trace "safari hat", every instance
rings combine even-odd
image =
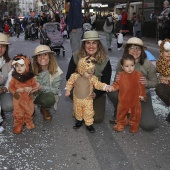
[[[128,40],[126,44],[127,45],[136,45],[141,46],[146,48],[144,45],[142,40],[138,38],[134,37],[133,37],[129,39]]]
[[[97,31],[86,31],[84,34],[83,40],[81,41],[85,41],[96,40],[100,40],[101,38],[100,39],[99,35]]]
[[[53,53],[55,52],[51,51],[50,47],[46,45],[40,45],[36,47],[34,53],[34,55],[32,57],[36,56],[40,54],[47,53]]]
[[[0,34],[0,44],[5,45],[10,45],[9,40],[8,42],[8,38],[5,34],[1,33]]]

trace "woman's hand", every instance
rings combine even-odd
[[[70,91],[68,90],[66,90],[65,95],[65,96],[69,97],[67,96],[70,96]]]
[[[90,96],[93,100],[94,99],[96,98],[96,95],[93,91]]]
[[[146,86],[147,82],[147,81],[145,77],[140,77],[139,82],[144,85]]]
[[[169,77],[159,76],[159,79],[160,83],[167,84],[169,83],[169,79],[170,79]]]
[[[30,93],[33,93],[43,89],[43,86],[38,83],[36,87],[32,89]]]
[[[6,87],[2,86],[1,88],[0,86],[0,94],[4,93],[8,91]]]

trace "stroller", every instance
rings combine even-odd
[[[65,56],[65,47],[64,49],[63,44],[64,40],[60,30],[60,23],[56,22],[49,22],[51,23],[46,23],[44,24],[42,29],[39,30],[40,34],[40,44],[44,44],[49,46],[50,47],[52,51],[56,52],[57,56],[58,55],[60,54],[60,50],[62,47],[63,57]]]
[[[83,32],[86,33],[84,32],[88,31],[92,30],[92,25],[89,23],[84,23],[83,26]]]

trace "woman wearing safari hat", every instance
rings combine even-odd
[[[13,109],[12,98],[12,94],[8,92],[8,85],[6,83],[8,76],[9,71],[10,73],[11,67],[11,60],[8,54],[8,45],[10,45],[8,38],[5,34],[1,33],[0,34],[0,113],[1,111],[0,118],[0,133],[5,129],[2,126],[3,119],[1,118],[5,118],[4,112],[11,112]]]
[[[142,107],[142,111],[140,125],[141,128],[147,131],[151,131],[155,129],[157,127],[157,123],[155,114],[153,108],[150,91],[148,90],[151,88],[155,88],[155,87],[158,83],[155,66],[148,60],[145,51],[143,51],[147,48],[144,45],[142,40],[138,38],[134,37],[131,37],[127,42],[124,50],[124,54],[131,54],[135,59],[135,69],[141,72],[143,76],[143,77],[140,78],[140,83],[144,84],[146,88],[146,102],[141,102]],[[116,117],[118,100],[118,92],[112,92],[107,94],[110,100],[113,104],[115,109],[113,118],[112,123],[115,121]],[[122,71],[123,71],[121,67],[120,60],[117,65],[116,74],[115,79],[119,79],[119,76],[117,76],[118,73]]]
[[[43,119],[47,121],[51,121],[52,120],[52,116],[50,112],[50,108],[54,105],[54,109],[57,110],[58,96],[60,86],[62,71],[58,65],[53,52],[47,45],[40,45],[35,48],[33,59],[33,71],[36,77],[37,82],[41,85],[40,86],[34,89],[33,92],[37,92],[35,96],[34,104],[38,105],[40,107],[40,111],[43,116]]]
[[[79,59],[89,56],[89,57],[93,57],[96,59],[95,68],[95,74],[101,82],[108,84],[110,84],[111,72],[111,66],[109,58],[106,53],[105,49],[102,44],[100,40],[100,38],[97,31],[88,31],[84,33],[84,37],[80,48],[77,52],[73,53],[73,55],[69,63],[66,79],[67,80],[70,78],[71,74],[75,72],[77,67],[77,62],[78,64]],[[95,113],[94,117],[94,121],[95,123],[99,123],[103,121],[105,112],[105,108],[106,96],[104,91],[97,90],[95,89],[91,95],[91,96],[94,100],[93,104]]]

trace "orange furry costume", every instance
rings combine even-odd
[[[119,88],[119,98],[118,96],[119,101],[117,110],[116,124],[114,127],[115,130],[120,131],[124,130],[124,128],[127,124],[127,115],[129,111],[130,113],[130,117],[129,121],[130,129],[131,132],[136,132],[138,131],[141,115],[141,103],[139,99],[139,95],[140,96],[144,97],[144,100],[146,100],[146,95],[145,86],[140,83],[139,82],[140,77],[142,77],[142,74],[138,71],[135,70],[135,71],[131,73],[121,72],[119,73],[120,79],[112,84],[113,88],[114,86],[114,91],[118,90]]]
[[[33,118],[32,116],[34,111],[33,94],[28,92],[32,91],[31,90],[37,86],[37,83],[35,79],[34,80],[34,75],[31,70],[31,65],[30,61],[27,57],[22,55],[17,55],[13,60],[12,65],[14,65],[14,70],[12,74],[12,78],[9,84],[9,89],[10,91],[13,95],[13,103],[14,109],[13,113],[14,121],[14,126],[13,133],[17,133],[15,134],[21,133],[23,129],[23,126],[26,122],[26,127],[27,129],[31,129],[35,128],[35,126],[33,122]],[[17,73],[15,69],[15,65],[16,63],[23,64],[26,66],[26,69],[24,74],[21,74]],[[23,90],[23,92],[17,93],[19,92],[15,92],[20,88],[24,89]]]
[[[93,74],[95,66],[92,58],[88,57],[87,57],[80,59],[77,66],[77,72],[79,73],[73,73],[70,78],[67,82],[66,86],[66,90],[67,90],[71,91],[74,86],[73,93],[73,104],[75,116],[76,119],[81,121],[84,119],[86,126],[88,126],[92,125],[94,120],[93,118],[94,114],[93,105],[93,100],[90,96],[92,93],[94,88],[105,91],[107,84],[103,83],[101,83],[95,75],[88,79],[89,78],[84,77],[84,73],[88,71],[88,73],[90,72]]]

